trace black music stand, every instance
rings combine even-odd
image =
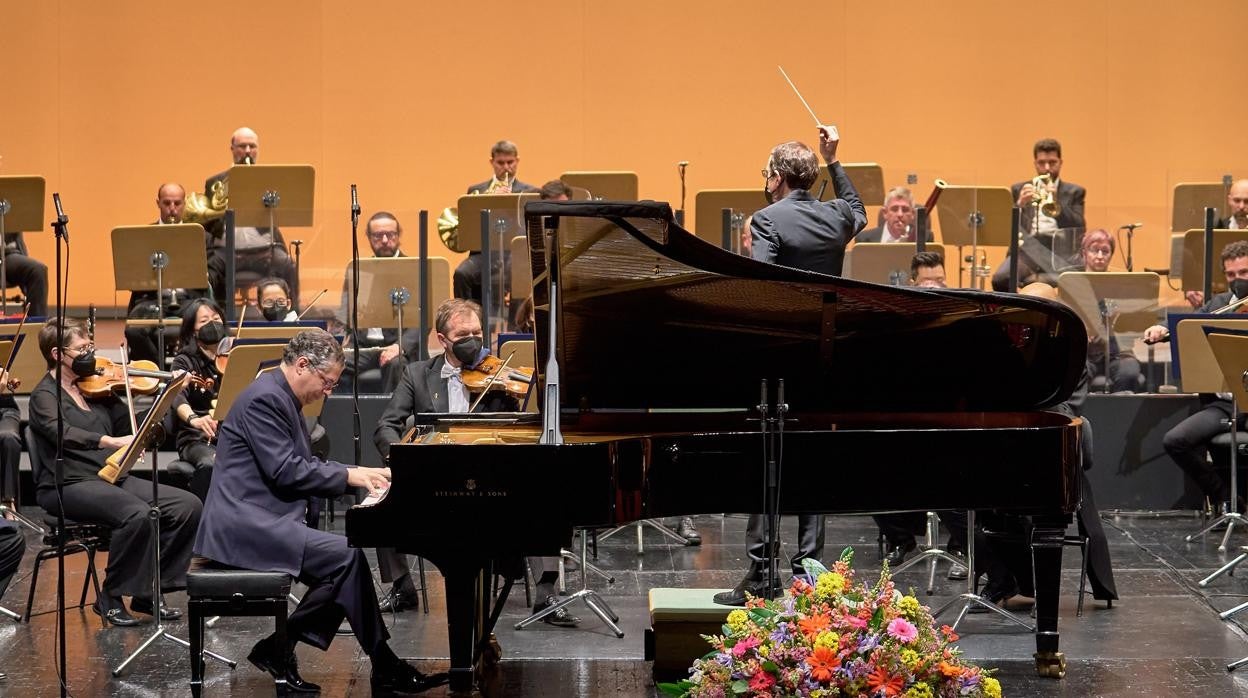
[[[0,176],[0,315],[7,315],[7,246],[5,242],[6,234],[39,231],[43,229],[43,205],[45,190],[45,179],[40,176]]]
[[[136,291],[156,291],[158,318],[161,329],[157,333],[157,345],[162,369],[165,358],[164,305],[164,291],[168,288],[201,288],[207,285],[207,268],[203,245],[205,232],[202,226],[196,223],[185,224],[115,227],[111,234],[115,288]]]
[[[1103,392],[1110,393],[1109,365],[1111,358],[1110,349],[1114,331],[1141,332],[1156,323],[1160,277],[1154,272],[1064,272],[1058,278],[1059,298],[1080,315],[1091,336],[1098,333],[1105,347],[1104,366],[1105,385]]]
[[[1013,197],[1008,187],[984,187],[953,185],[945,185],[937,209],[940,222],[943,243],[958,246],[959,266],[959,286],[983,289],[983,281],[992,275],[992,267],[980,263],[980,248],[984,246],[1007,246],[1011,245]],[[965,246],[971,247],[971,285],[964,284],[962,278]]]
[[[755,213],[768,205],[760,189],[718,189],[699,191],[695,196],[695,208],[694,231],[697,236],[709,243],[748,256],[741,239],[749,233],[745,221]]]
[[[503,307],[507,289],[506,268],[510,240],[515,236],[525,234],[523,208],[527,202],[538,200],[539,194],[531,193],[468,195],[460,197],[457,203],[459,222],[455,251],[479,252],[483,258],[481,274],[481,303],[486,345],[490,344],[497,322],[500,330],[507,326],[507,309]],[[499,285],[494,285],[497,268]]]
[[[308,227],[314,224],[315,169],[310,165],[235,165],[228,171],[229,207],[233,214],[233,224],[226,218],[227,294],[234,294],[236,256],[234,232],[236,227],[267,228],[272,238],[270,246],[277,246],[278,223],[290,227]],[[291,292],[293,302],[300,296],[297,276]],[[227,324],[232,318],[233,302],[227,310]]]

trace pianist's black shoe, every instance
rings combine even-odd
[[[272,634],[258,642],[252,649],[247,658],[255,667],[268,673],[276,679],[286,678],[288,692],[301,693],[320,693],[320,685],[304,680],[298,673],[297,660],[293,649],[278,648]],[[286,657],[281,657],[284,652]]]
[[[677,529],[678,535],[685,539],[687,546],[698,546],[702,544],[702,539],[695,527],[690,517],[682,517]]]
[[[382,613],[399,612],[410,609],[416,610],[419,605],[419,596],[416,590],[410,584],[404,585],[396,583],[386,595],[379,601],[379,608]]]
[[[729,606],[743,606],[746,602],[746,593],[758,597],[764,596],[766,591],[766,574],[751,570],[734,589],[716,594],[713,598],[714,603]],[[774,589],[775,595],[780,596],[781,588],[778,575]]]
[[[890,567],[896,567],[904,562],[907,554],[913,551],[917,548],[917,544],[914,538],[910,538],[900,542],[889,541],[887,544],[887,551],[885,558]]]
[[[384,696],[398,694],[409,694],[420,693],[432,688],[446,684],[449,680],[449,676],[446,672],[430,675],[424,674],[406,662],[400,661],[397,664],[381,669],[375,667],[371,676],[371,687],[373,696]]]
[[[92,605],[92,610],[106,620],[110,625],[121,627],[131,627],[139,625],[140,621],[132,616],[126,609],[122,599],[118,597],[99,597]]]
[[[579,618],[570,614],[565,606],[546,616],[542,620],[548,624],[559,627],[577,627],[580,621]],[[559,602],[558,596],[553,595],[549,595],[542,601],[534,605],[533,612],[535,614]]]

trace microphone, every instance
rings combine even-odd
[[[358,216],[360,213],[360,207],[358,199],[357,187],[354,183],[350,185],[351,203],[351,211],[354,216]]]
[[[1122,225],[1117,229],[1121,230],[1125,229],[1128,230],[1133,231],[1138,228],[1143,227],[1144,223],[1139,222]]]
[[[685,160],[678,162],[678,166],[682,168],[686,167],[689,165],[689,161]]]
[[[52,196],[56,213],[57,219],[53,224],[59,229],[64,240],[68,243],[68,235],[67,224],[69,219],[64,213],[59,194],[54,192]]]

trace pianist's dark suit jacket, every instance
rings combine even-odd
[[[332,535],[308,527],[304,518],[309,497],[337,497],[347,488],[347,465],[312,457],[308,431],[298,402],[280,369],[265,373],[242,392],[218,432],[217,459],[194,547],[196,553],[229,566],[299,575],[309,537]]]
[[[1056,219],[1057,228],[1071,228],[1086,229],[1084,214],[1086,191],[1082,186],[1059,179],[1056,199],[1061,209]],[[1031,221],[1035,212],[1034,206],[1027,206],[1022,208],[1021,215],[1021,228],[1025,231],[1031,229]],[[1032,180],[1012,184],[1011,191],[1013,199],[1016,203],[1023,186]]]
[[[379,453],[384,457],[388,457],[391,444],[400,440],[407,428],[409,418],[416,413],[438,412],[445,413],[450,408],[447,393],[448,380],[440,375],[446,359],[441,355],[432,359],[411,364],[405,368],[403,375],[376,427],[374,441]],[[518,411],[518,406],[515,400],[501,392],[496,392],[481,401],[476,412],[495,412]]]
[[[839,198],[824,202],[817,201],[807,190],[794,190],[786,197],[755,213],[751,219],[752,257],[756,260],[833,275],[841,275],[845,248],[851,239],[865,227],[867,221],[865,209],[855,188],[839,162],[834,162],[829,168],[835,190]]]

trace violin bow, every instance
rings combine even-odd
[[[328,290],[327,287],[317,294],[308,304],[304,309],[297,317],[297,320],[301,320],[304,316],[312,307]]]
[[[131,387],[129,380],[128,363],[128,352],[125,342],[120,345],[121,357],[121,364],[126,394],[126,398],[132,433],[136,439],[138,436],[137,422]],[[145,455],[140,455],[140,459],[145,458]]]
[[[14,361],[17,350],[17,341],[21,336],[22,331],[29,312],[29,300],[23,304],[23,313],[14,336],[14,347],[7,359],[3,368],[4,373],[7,375]]]
[[[494,384],[507,368],[509,363],[515,355],[514,351],[493,374],[491,374],[489,379],[474,402],[470,405],[469,413],[474,412],[478,405],[487,393],[491,386]]]

